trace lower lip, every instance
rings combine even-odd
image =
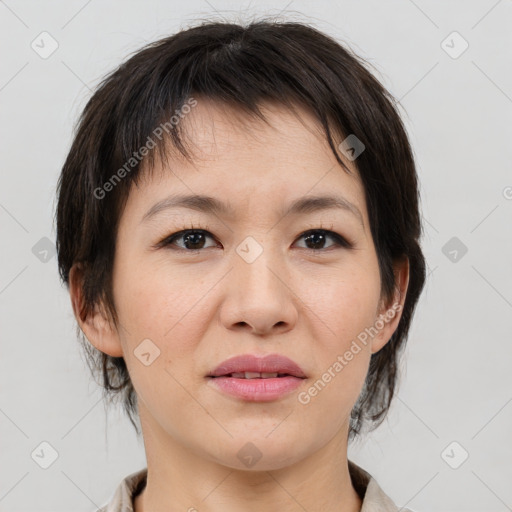
[[[229,395],[237,397],[247,401],[263,402],[276,400],[298,388],[305,379],[291,376],[286,377],[246,379],[229,377],[210,377],[209,380],[213,385],[225,393]]]

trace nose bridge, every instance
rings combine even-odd
[[[271,296],[277,298],[278,291],[282,284],[278,277],[279,273],[284,274],[283,262],[279,261],[278,250],[272,248],[271,244],[272,236],[267,234],[265,237],[259,237],[260,241],[256,240],[253,236],[247,236],[236,248],[234,256],[234,264],[237,281],[240,285],[247,293],[252,293],[259,292],[265,295],[271,292]],[[264,238],[263,243],[260,238]]]
[[[279,249],[270,247],[272,236],[262,236],[263,244],[250,235],[235,248],[232,264],[233,272],[223,317],[229,327],[236,325],[247,324],[255,331],[261,334],[271,331],[274,326],[289,328],[295,323],[297,314],[293,301],[293,294],[286,284],[288,274],[285,261],[281,261]]]

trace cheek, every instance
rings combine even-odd
[[[371,347],[368,329],[374,325],[376,319],[375,315],[380,295],[379,269],[369,265],[356,265],[334,274],[311,277],[301,285],[301,293],[310,312],[306,314],[314,326],[315,351],[314,349],[315,367],[319,369],[316,377],[319,381],[317,387],[321,392],[322,397],[317,401],[324,407],[333,407],[335,411],[343,407],[342,403],[350,409],[359,394],[367,373],[371,354]]]
[[[177,302],[176,298],[182,291],[176,276],[170,276],[161,266],[150,265],[130,247],[125,247],[124,251],[120,251],[116,258],[113,280],[114,284],[114,295],[119,317],[123,318],[127,330],[131,332],[135,331],[139,333],[143,330],[146,337],[152,334],[159,337],[172,326],[172,317],[179,312],[176,310]]]
[[[197,278],[191,277],[179,272],[172,272],[161,264],[149,265],[139,262],[138,264],[119,266],[116,278],[115,298],[120,320],[125,328],[124,342],[128,353],[134,349],[143,339],[149,338],[157,345],[163,356],[160,360],[180,358],[194,349],[202,334],[207,317],[206,302],[200,299],[206,295],[212,284]]]
[[[368,371],[371,354],[371,347],[368,336],[365,338],[365,329],[372,325],[375,296],[367,289],[356,289],[337,286],[333,288],[333,293],[327,296],[322,304],[316,303],[322,310],[318,309],[314,312],[323,320],[316,322],[315,348],[310,358],[315,360],[315,374],[304,394],[299,397],[299,402],[309,408],[309,413],[317,418],[332,417],[332,422],[339,427],[348,417],[362,389]]]
[[[153,269],[141,265],[133,267],[133,271],[125,275],[118,274],[116,304],[122,326],[122,346],[131,379],[139,397],[155,415],[164,414],[160,420],[165,421],[165,414],[161,411],[178,410],[190,404],[190,396],[183,391],[182,385],[189,389],[199,370],[195,367],[194,354],[200,341],[204,336],[204,329],[206,314],[202,302],[198,299],[206,294],[203,288],[208,287],[206,282],[203,286],[191,287],[189,282],[184,283],[183,278],[158,269]],[[147,367],[138,356],[144,352],[149,352],[152,362]],[[143,352],[139,347],[146,347]]]
[[[380,295],[380,279],[378,270],[369,263],[368,265],[349,265],[337,272],[329,268],[329,272],[308,277],[307,281],[302,282],[299,294],[317,319],[319,325],[323,325],[326,335],[321,338],[333,349],[343,349],[345,345],[374,323]]]

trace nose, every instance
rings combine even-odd
[[[283,263],[270,256],[269,251],[265,251],[254,261],[250,263],[235,253],[233,260],[233,267],[227,282],[226,295],[222,305],[220,316],[222,324],[228,329],[232,330],[245,331],[253,335],[263,336],[286,332],[294,327],[298,319],[297,296],[293,289],[290,276]]]

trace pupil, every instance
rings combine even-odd
[[[198,237],[200,238],[205,236],[201,233],[190,233],[185,236],[185,243],[187,247],[193,249],[198,249],[202,247],[195,247],[196,243],[197,244],[201,245],[201,241],[193,237]],[[191,245],[194,247],[189,247],[189,245]]]
[[[325,240],[325,235],[322,233],[312,233],[306,237],[306,240],[309,241],[313,240],[314,249],[316,249],[321,248],[322,244]]]

